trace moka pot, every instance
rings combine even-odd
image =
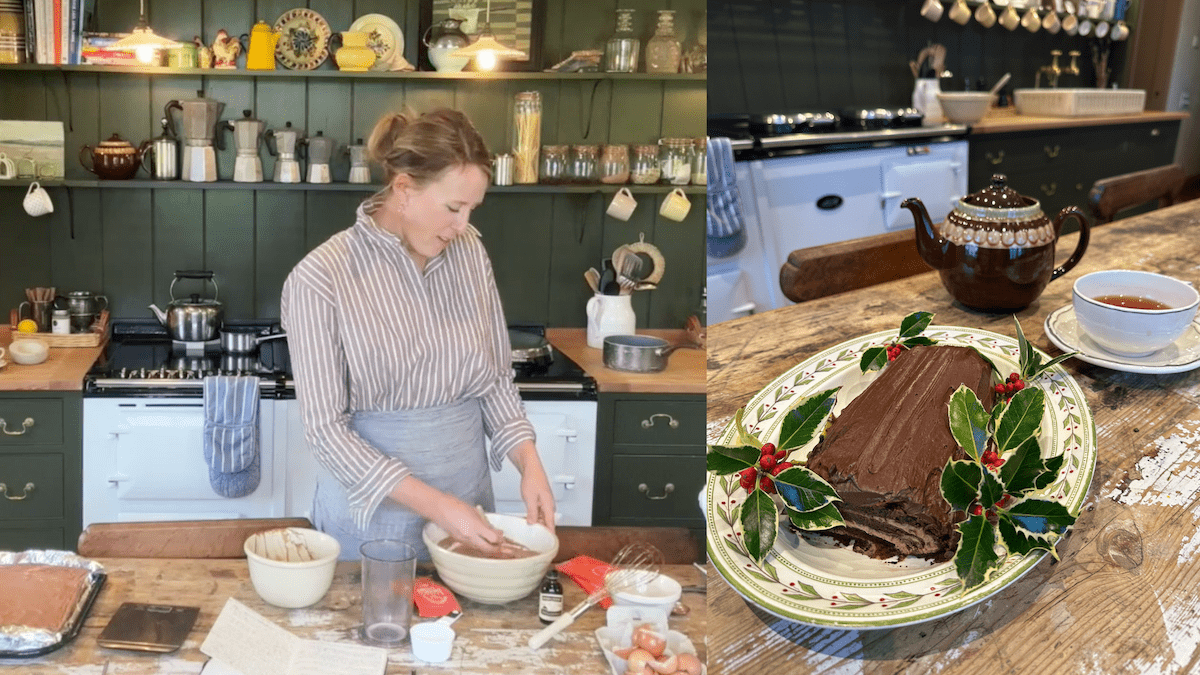
[[[222,128],[231,130],[234,136],[236,151],[234,174],[233,181],[238,182],[261,182],[263,178],[262,164],[258,153],[265,124],[260,120],[253,118],[249,109],[244,109],[243,118],[236,120],[226,120]]]
[[[308,159],[307,183],[331,183],[330,163],[333,153],[335,142],[332,138],[323,136],[323,131],[317,130],[316,135],[306,139]]]
[[[302,179],[302,174],[297,156],[297,150],[301,141],[300,132],[292,128],[292,123],[288,121],[283,129],[266,131],[264,135],[266,139],[267,149],[270,154],[277,157],[273,174],[273,181],[284,183],[299,183]]]
[[[217,173],[214,144],[220,137],[216,135],[216,126],[225,103],[203,97],[203,91],[197,91],[197,99],[172,100],[164,107],[164,114],[167,118],[173,135],[183,138],[180,175],[183,180],[198,182],[212,182],[217,180]],[[171,113],[172,108],[180,111],[180,124],[177,129]]]
[[[350,161],[350,168],[348,182],[355,184],[366,184],[371,182],[371,178],[370,171],[367,159],[367,151],[366,147],[363,143],[363,139],[359,138],[357,144],[348,146],[344,151],[349,155]]]

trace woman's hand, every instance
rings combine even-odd
[[[533,441],[524,441],[508,453],[521,475],[520,491],[527,510],[527,523],[540,523],[547,527],[552,533],[555,529],[555,507],[553,494],[549,482]]]
[[[393,500],[441,527],[449,536],[465,545],[491,555],[499,554],[504,532],[491,526],[477,507],[469,505],[454,496],[440,491],[410,475],[399,482],[390,495]]]

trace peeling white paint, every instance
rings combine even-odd
[[[1160,609],[1167,638],[1170,643],[1172,654],[1162,654],[1150,660],[1144,659],[1131,662],[1130,666],[1143,675],[1173,675],[1184,671],[1200,644],[1200,614],[1196,598],[1189,593],[1175,592],[1175,596],[1165,599],[1156,592],[1155,599]]]
[[[1177,562],[1180,565],[1191,563],[1200,549],[1200,536],[1192,536],[1190,539],[1185,536],[1182,543]]]
[[[290,626],[299,627],[325,626],[333,624],[336,615],[328,611],[314,610],[296,610],[289,613],[288,617]]]
[[[1131,481],[1125,490],[1115,489],[1108,497],[1125,504],[1138,504],[1176,506],[1191,504],[1200,488],[1200,431],[1186,429],[1182,424],[1176,426],[1180,432],[1153,441],[1158,453],[1144,457],[1135,466],[1141,477]]]

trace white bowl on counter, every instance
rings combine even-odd
[[[12,342],[8,349],[9,355],[13,362],[23,365],[34,365],[39,364],[47,360],[49,351],[48,345],[40,339],[17,339]]]
[[[497,559],[475,556],[448,550],[439,544],[449,535],[433,522],[428,522],[421,533],[440,578],[453,591],[469,599],[486,604],[503,604],[526,597],[537,588],[558,551],[559,539],[542,524],[529,525],[522,517],[490,513],[485,515],[491,525],[503,531],[506,537],[538,553],[534,556],[511,559]]]
[[[978,123],[986,114],[994,97],[990,92],[940,92],[936,95],[946,117],[950,122],[960,124],[971,124]]]
[[[647,581],[638,580],[638,575],[632,575],[629,583],[617,588],[612,589],[611,595],[615,605],[622,606],[643,607],[661,610],[669,614],[682,595],[682,585],[676,580],[663,574],[659,573]]]
[[[261,598],[269,604],[282,608],[293,609],[311,606],[321,600],[330,588],[341,546],[334,537],[314,529],[289,527],[269,530],[251,535],[244,544],[252,585]]]

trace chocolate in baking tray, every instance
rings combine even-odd
[[[0,657],[31,657],[48,653],[64,645],[77,634],[106,577],[100,564],[67,551],[49,550],[31,550],[22,552],[0,552],[0,596],[5,599],[0,605]]]

